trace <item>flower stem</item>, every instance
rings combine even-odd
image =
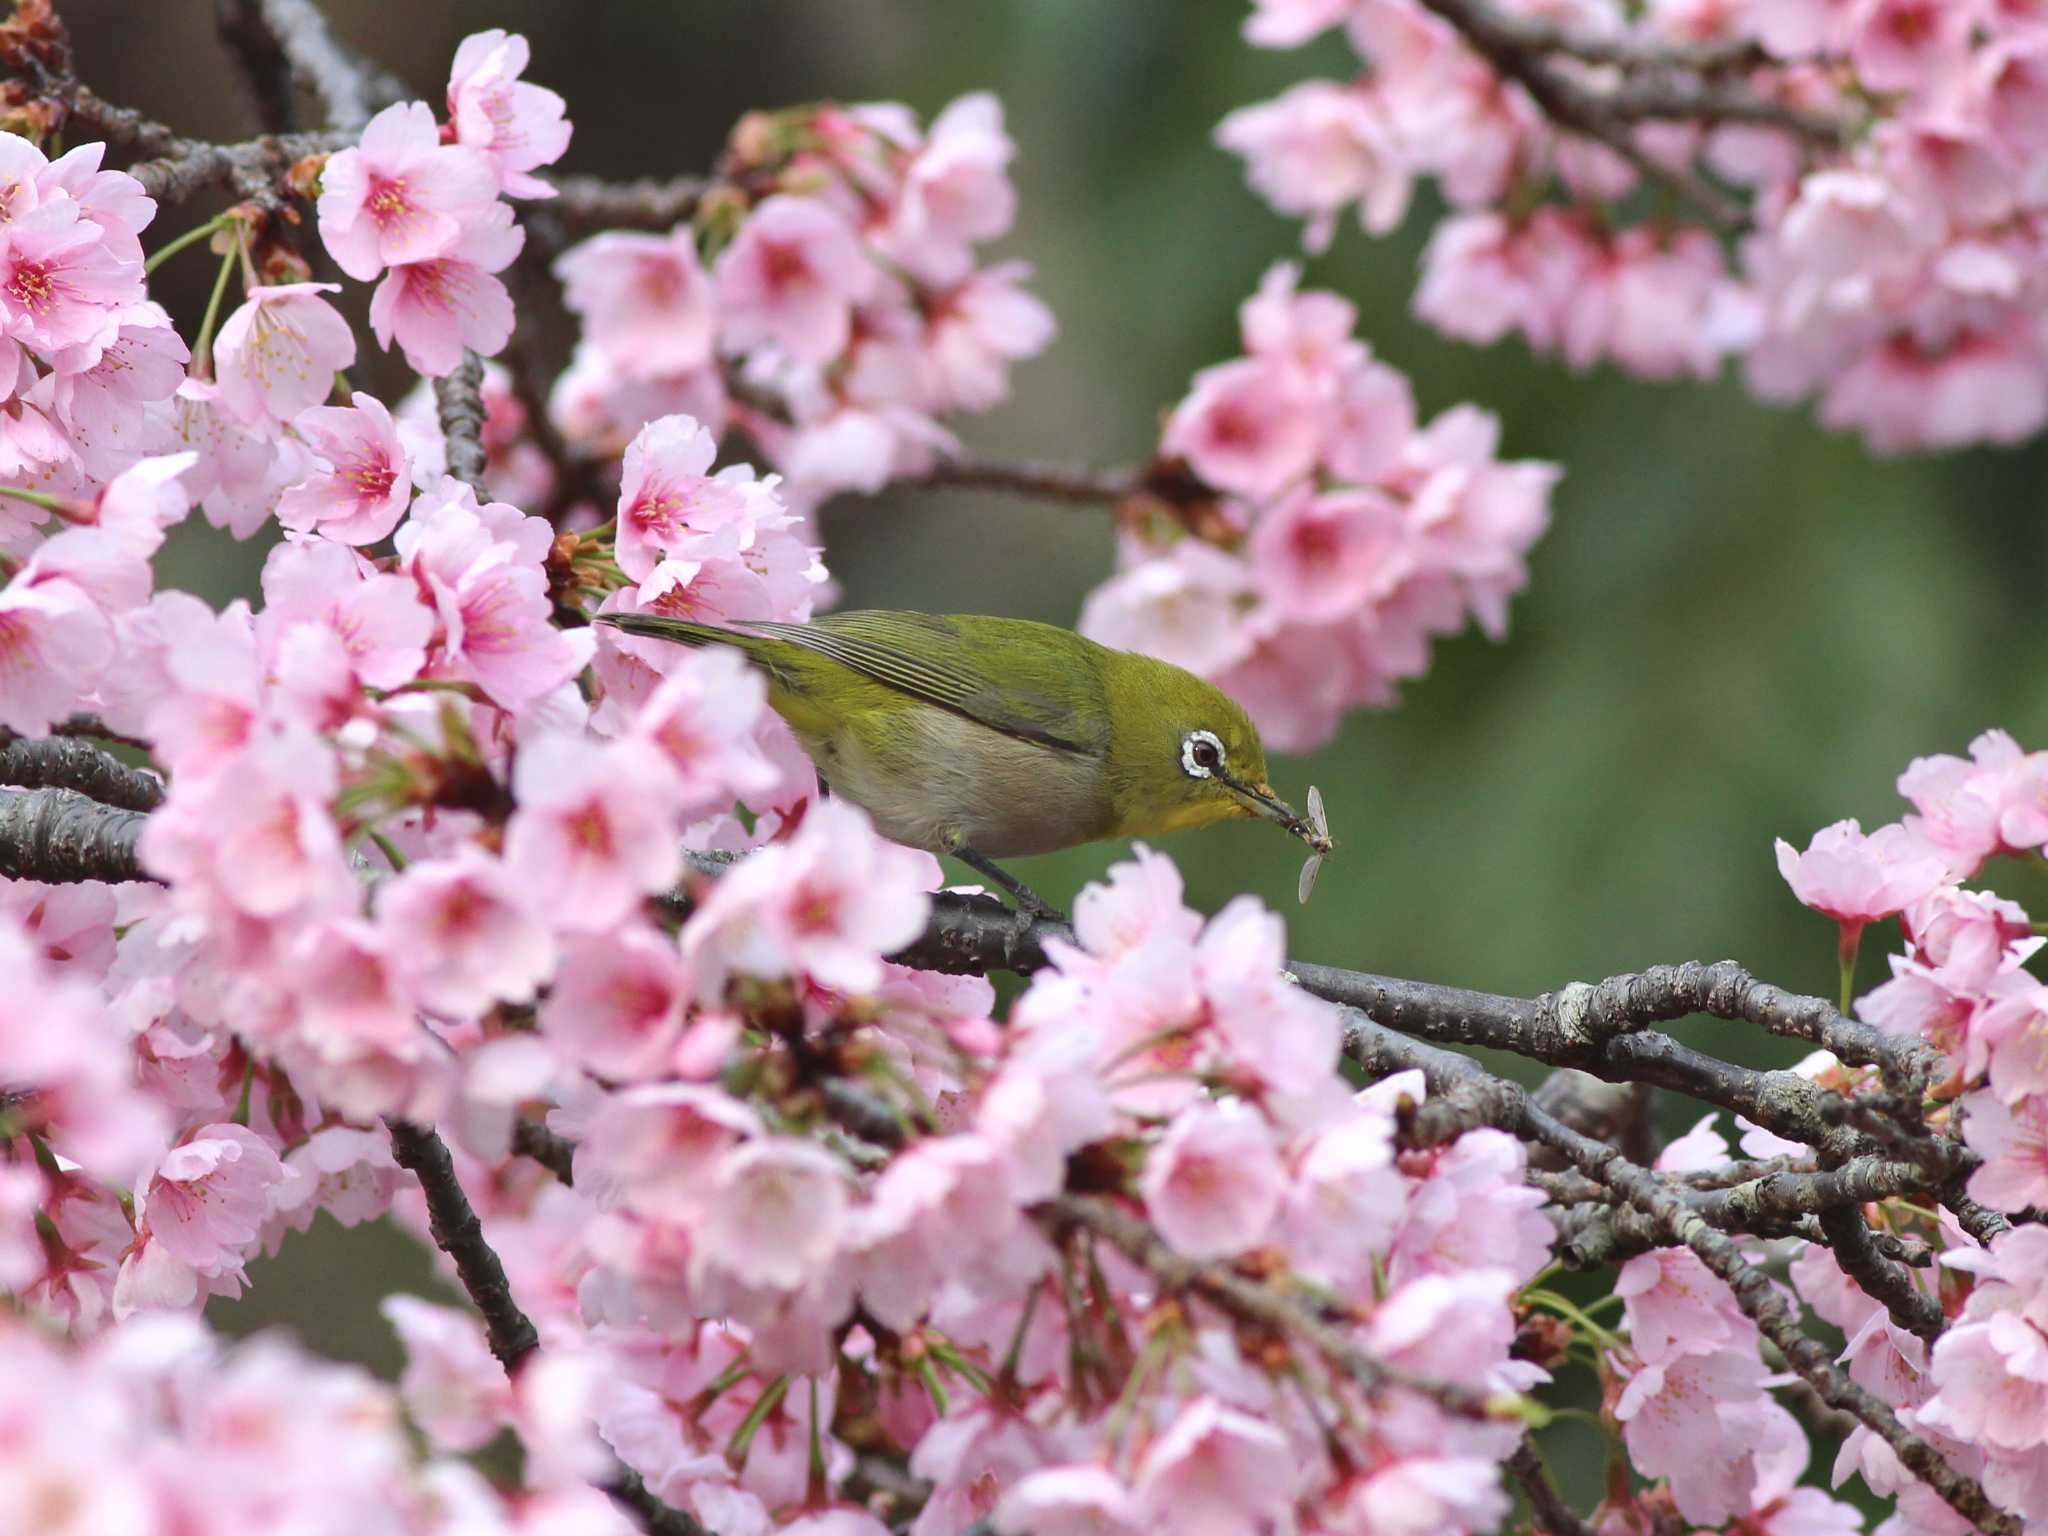
[[[144,264],[145,274],[153,273],[173,255],[193,244],[210,237],[231,221],[228,215],[223,214],[176,237],[148,256]]]
[[[1860,922],[1844,922],[1839,925],[1838,960],[1840,972],[1840,992],[1839,1011],[1846,1018],[1851,1015],[1853,996],[1854,976],[1864,924]]]
[[[229,279],[236,267],[240,243],[239,239],[223,258],[216,281],[210,295],[192,353],[192,369],[195,374],[208,378],[213,376],[211,350],[212,339]]]

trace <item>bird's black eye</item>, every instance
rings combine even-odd
[[[1184,771],[1191,777],[1209,778],[1223,766],[1225,756],[1221,741],[1212,733],[1204,729],[1191,732],[1184,738],[1181,759]]]

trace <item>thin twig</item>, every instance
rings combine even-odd
[[[573,1186],[573,1161],[575,1144],[538,1120],[522,1115],[513,1120],[512,1150],[515,1155],[526,1157],[543,1164],[564,1186]]]
[[[1647,180],[1663,186],[1699,211],[1720,232],[1731,235],[1745,223],[1745,209],[1726,194],[1687,171],[1671,168],[1648,155],[1636,144],[1630,125],[1607,113],[1601,95],[1558,70],[1542,52],[1530,48],[1501,14],[1479,0],[1422,0],[1425,5],[1457,29],[1464,39],[1502,78],[1520,84],[1543,113],[1557,126],[1604,144]]]
[[[1427,1380],[1389,1366],[1356,1349],[1343,1333],[1284,1292],[1247,1278],[1227,1265],[1198,1263],[1177,1252],[1146,1222],[1110,1200],[1098,1196],[1059,1195],[1038,1208],[1041,1221],[1052,1233],[1077,1225],[1102,1238],[1154,1277],[1166,1291],[1194,1293],[1239,1319],[1254,1323],[1281,1337],[1300,1339],[1364,1392],[1377,1393],[1396,1388],[1419,1393],[1459,1417],[1485,1420],[1495,1417],[1501,1408],[1489,1394],[1456,1384]]]

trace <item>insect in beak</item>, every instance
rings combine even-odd
[[[1249,802],[1257,815],[1278,824],[1310,846],[1311,854],[1303,869],[1298,886],[1298,899],[1305,904],[1324,859],[1334,848],[1320,790],[1312,785],[1307,799],[1308,813],[1305,818],[1276,796],[1267,784],[1249,784],[1225,775],[1219,775],[1226,785]]]
[[[1312,891],[1324,859],[1334,847],[1329,831],[1323,800],[1318,787],[1311,786],[1307,799],[1307,827],[1297,830],[1312,850],[1301,871],[1298,883],[1298,903],[1305,905]]]

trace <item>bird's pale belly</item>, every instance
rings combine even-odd
[[[926,708],[901,721],[886,747],[877,751],[852,730],[799,738],[834,793],[865,809],[882,835],[903,844],[940,854],[963,844],[992,859],[1049,852],[1105,836],[1108,820],[1101,760],[1021,741],[947,711]]]

